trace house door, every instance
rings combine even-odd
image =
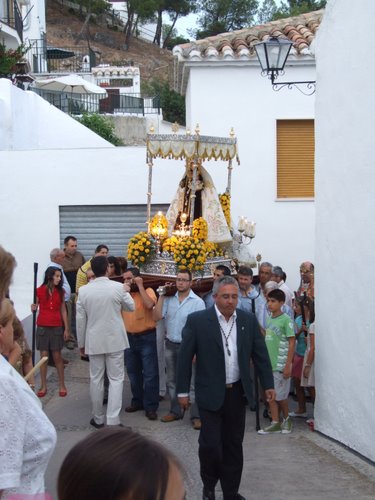
[[[119,108],[120,94],[120,90],[118,89],[108,89],[107,87],[106,92],[107,90],[108,97],[100,100],[99,103],[99,112],[102,113],[113,113],[114,109]]]

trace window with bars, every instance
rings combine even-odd
[[[314,135],[314,120],[310,119],[306,120],[277,120],[277,199],[299,199],[303,198],[308,199],[314,198],[314,156],[315,152]]]

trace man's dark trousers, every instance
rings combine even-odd
[[[229,500],[237,494],[240,485],[243,465],[243,452],[242,445],[245,427],[245,400],[241,381],[226,389],[224,403],[218,411],[211,411],[199,408],[202,426],[199,438],[199,453],[202,481],[206,489],[213,491],[219,479],[225,500]]]

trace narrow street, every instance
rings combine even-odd
[[[245,461],[240,492],[248,500],[343,500],[348,499],[369,500],[375,498],[375,467],[354,454],[316,432],[312,432],[303,419],[296,419],[292,435],[258,435],[255,430],[255,414],[249,411],[244,444]],[[92,432],[98,432],[89,425],[91,414],[89,395],[89,365],[79,359],[78,351],[64,351],[64,356],[71,361],[66,368],[66,381],[68,395],[65,399],[58,396],[56,372],[50,367],[48,393],[44,400],[44,409],[56,428],[58,435],[57,445],[46,474],[46,490],[57,500],[56,485],[59,468],[66,454],[74,444]],[[122,411],[121,420],[123,424],[164,444],[178,456],[185,467],[187,496],[187,500],[199,500],[201,496],[201,485],[197,449],[198,432],[192,429],[187,413],[184,420],[167,424],[157,421],[152,422],[145,418],[143,412],[128,414]],[[124,390],[124,407],[130,403],[130,388],[127,380]],[[162,401],[159,410],[159,417],[168,412],[168,401]],[[221,500],[222,496],[218,485],[216,497]],[[261,425],[265,422],[261,416]],[[294,409],[294,401],[290,405]]]

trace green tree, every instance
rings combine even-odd
[[[131,42],[131,38],[134,34],[136,30],[137,24],[143,22],[154,19],[158,4],[158,0],[125,0],[127,15],[127,20],[125,24],[124,30],[125,36],[125,47],[128,48]]]
[[[146,83],[142,83],[142,93],[152,96],[157,95],[160,97],[160,104],[163,111],[163,115],[164,119],[172,123],[176,122],[181,125],[185,125],[186,119],[185,98],[170,88],[169,83],[167,82],[154,79]]]
[[[143,22],[152,21],[156,21],[156,30],[153,42],[160,46],[163,29],[163,14],[168,13],[172,21],[171,32],[165,30],[165,42],[163,46],[167,46],[177,19],[190,13],[195,11],[198,0],[126,0],[127,19],[124,30],[125,36],[125,47],[129,47],[132,37],[136,31],[139,24]]]
[[[163,45],[164,49],[168,43],[177,20],[179,17],[183,17],[195,11],[197,7],[197,0],[158,0],[157,17],[157,25],[155,35],[153,42],[161,46],[161,36],[163,32],[163,14],[168,13],[172,23],[170,27],[170,32],[166,31]]]
[[[78,0],[77,2],[80,7],[80,15],[84,14],[83,13],[83,6],[86,10],[86,15],[81,30],[75,38],[75,44],[78,44],[81,39],[86,38],[88,39],[90,35],[89,30],[89,22],[93,14],[101,14],[110,10],[110,3],[105,0]]]
[[[268,22],[272,20],[278,11],[278,8],[276,3],[275,0],[263,0],[263,3],[259,6],[257,14],[257,18],[256,20],[257,24],[263,24]]]
[[[199,29],[194,33],[196,38],[199,39],[230,31],[241,29],[253,24],[258,8],[258,0],[200,0],[199,4],[201,16],[198,20]]]
[[[83,113],[82,117],[76,118],[76,120],[109,142],[116,146],[119,146],[123,144],[121,140],[114,132],[114,124],[109,120],[105,117],[97,113]]]
[[[271,20],[274,20],[282,18],[296,16],[305,13],[310,12],[324,8],[327,2],[326,0],[287,0],[286,2],[282,1],[281,5],[273,15]]]
[[[171,25],[165,24],[163,24],[162,31],[163,40],[164,40],[163,44],[163,48],[168,48],[166,49],[172,50],[174,46],[190,42],[190,40],[184,37],[178,35],[177,29],[175,28],[171,28]]]
[[[196,12],[198,7],[198,2],[195,0],[168,0],[166,3],[166,11],[171,19],[172,23],[169,30],[165,30],[163,45],[163,49],[171,45],[170,40],[172,36],[173,31],[178,18],[187,16],[191,13]],[[172,46],[178,43],[185,43],[183,42],[179,41],[176,43],[172,44]]]

